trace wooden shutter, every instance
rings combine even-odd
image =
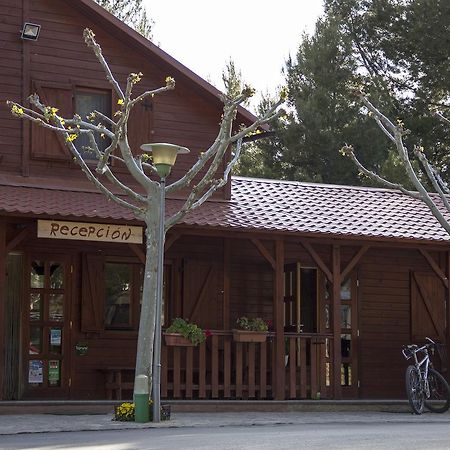
[[[183,296],[182,317],[186,318],[204,328],[217,329],[222,329],[222,313],[223,297],[222,293],[223,289],[223,273],[216,264],[212,262],[204,261],[184,260],[183,283]]]
[[[139,103],[132,110],[128,122],[128,139],[130,147],[134,155],[141,153],[140,146],[145,143],[149,143],[153,141],[152,134],[153,136],[153,111],[154,103],[150,97],[147,97],[144,101]],[[140,93],[135,93],[136,97]]]
[[[36,124],[32,124],[31,156],[36,159],[69,160],[70,156],[69,150],[66,148],[63,136],[56,133],[54,131],[48,130]],[[73,89],[71,85],[43,85],[39,83],[34,83],[34,87],[42,102],[46,105],[58,108],[58,114],[66,118],[71,118],[73,115]]]
[[[436,275],[428,273],[422,273],[412,272],[411,289],[411,338],[413,342],[422,342],[426,336],[443,342],[445,338],[445,291],[441,281]]]
[[[104,264],[104,260],[103,256],[95,254],[83,254],[82,279],[82,291],[81,314],[81,331],[86,332],[98,332],[103,330],[104,326],[105,285]]]

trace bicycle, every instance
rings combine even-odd
[[[444,413],[450,408],[450,388],[446,380],[437,370],[433,368],[429,353],[433,354],[438,345],[431,339],[427,337],[428,343],[420,346],[414,344],[405,346],[402,350],[404,357],[408,360],[414,357],[414,364],[407,367],[405,381],[407,394],[409,402],[414,414],[420,415],[423,412],[424,406],[432,412],[439,413]]]

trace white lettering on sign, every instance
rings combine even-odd
[[[143,232],[142,227],[136,226],[90,223],[85,223],[62,221],[38,220],[38,238],[67,239],[97,241],[141,244],[143,241]]]

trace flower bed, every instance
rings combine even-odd
[[[135,404],[131,402],[125,402],[114,407],[114,416],[112,420],[117,421],[135,421]],[[170,405],[161,405],[161,421],[170,420],[171,412]],[[150,421],[153,421],[153,404],[152,400],[149,400],[149,413]]]

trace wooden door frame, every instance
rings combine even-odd
[[[73,370],[71,362],[72,346],[72,304],[71,300],[73,293],[73,286],[71,274],[73,273],[73,260],[72,256],[60,251],[48,252],[41,252],[37,250],[33,250],[24,255],[25,259],[23,273],[23,308],[21,320],[21,334],[22,338],[21,353],[21,378],[20,385],[21,397],[28,399],[54,398],[61,399],[70,398],[71,392],[71,379]],[[62,262],[64,266],[64,306],[63,310],[64,318],[60,326],[63,329],[62,334],[63,343],[59,360],[64,362],[61,368],[61,387],[54,388],[50,387],[43,387],[31,388],[28,386],[29,362],[32,358],[29,353],[29,302],[31,289],[30,286],[30,267],[33,260],[53,261]],[[42,359],[48,363],[51,359],[51,355],[48,351]],[[43,334],[42,337],[42,344],[47,337]]]

